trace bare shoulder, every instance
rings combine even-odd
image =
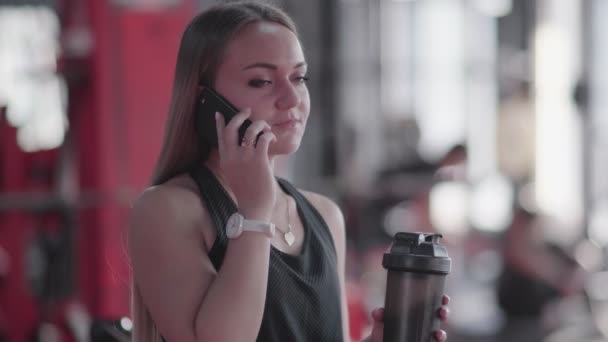
[[[161,185],[151,187],[142,192],[135,202],[132,208],[129,229],[129,233],[137,235],[138,231],[161,233],[153,235],[161,237],[166,234],[196,234],[201,223],[205,222],[206,211],[200,200],[197,188],[191,178],[185,175],[180,175]]]
[[[326,214],[330,216],[341,215],[341,211],[339,207],[333,200],[328,197],[321,194],[309,191],[298,189],[314,207],[324,215]]]

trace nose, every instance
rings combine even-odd
[[[287,110],[295,107],[299,105],[301,101],[301,96],[296,86],[290,82],[284,82],[282,86],[280,87],[278,96],[276,101],[276,105],[277,109],[282,110]]]

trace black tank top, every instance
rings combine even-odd
[[[257,341],[270,342],[343,342],[340,289],[338,278],[337,257],[332,235],[325,221],[313,206],[294,186],[284,179],[276,178],[282,190],[295,199],[299,216],[303,224],[305,235],[300,255],[285,254],[272,246],[270,258],[267,293],[262,322]],[[237,211],[236,205],[217,179],[207,167],[201,167],[189,172],[199,187],[203,202],[207,209],[215,227],[217,236],[209,253],[209,257],[215,267],[219,272],[229,240],[223,230],[230,215]]]

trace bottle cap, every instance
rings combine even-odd
[[[398,271],[403,271],[419,273],[446,274],[450,273],[451,267],[451,260],[448,255],[446,247],[438,243],[439,238],[443,238],[441,234],[427,234],[421,233],[399,232],[394,237],[390,251],[384,254],[383,259],[383,267],[389,270]]]

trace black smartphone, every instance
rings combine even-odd
[[[215,113],[219,112],[224,115],[225,121],[227,124],[239,111],[235,106],[210,87],[204,87],[197,99],[195,116],[196,122],[196,128],[201,139],[212,146],[218,146],[218,141],[215,120]],[[239,129],[238,144],[242,141],[246,131],[252,122],[246,119]]]

